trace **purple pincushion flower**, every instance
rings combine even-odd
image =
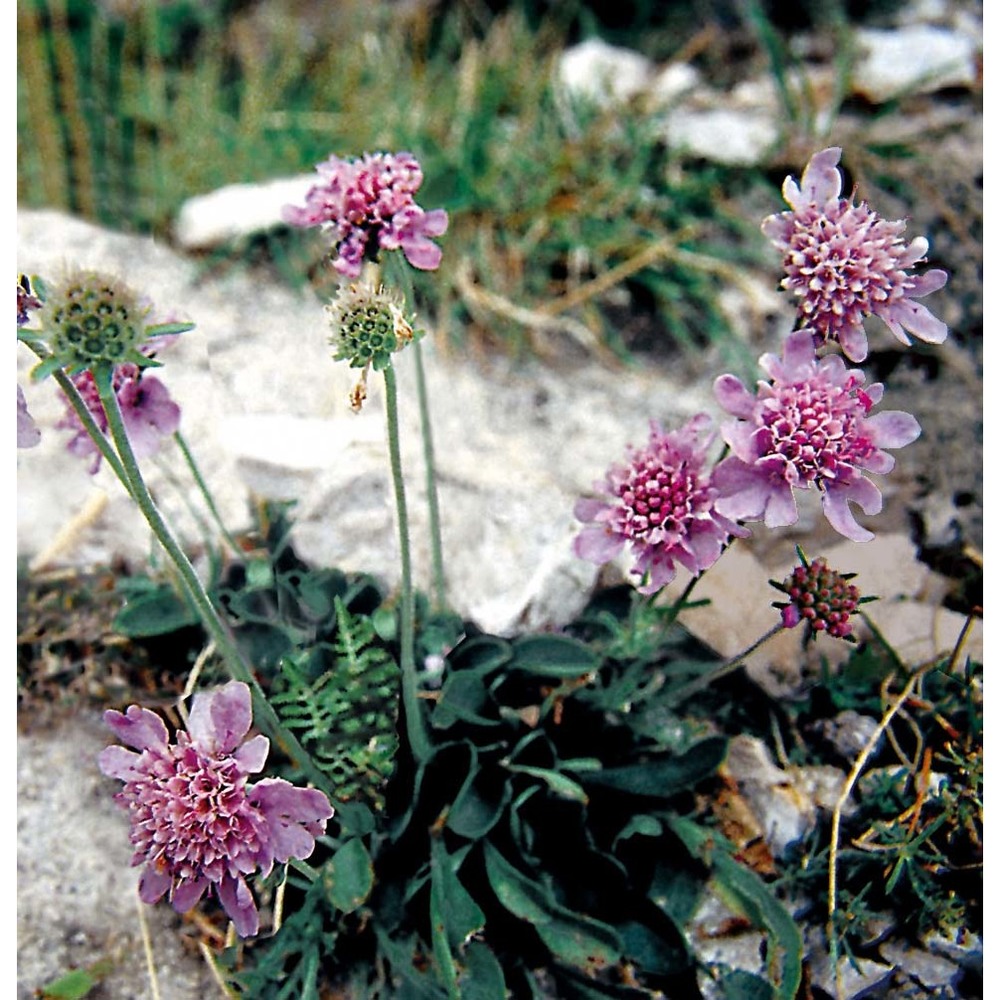
[[[653,421],[649,441],[643,449],[630,449],[629,464],[611,466],[603,483],[595,484],[604,497],[580,499],[574,510],[576,518],[587,525],[574,540],[573,547],[577,557],[600,564],[615,558],[628,543],[636,560],[631,572],[642,578],[641,593],[653,593],[674,579],[677,563],[696,575],[711,566],[719,557],[730,536],[745,536],[749,533],[722,514],[716,507],[717,490],[704,468],[705,455],[714,435],[702,436],[711,421],[707,414],[698,414],[677,431],[667,433]]]
[[[131,362],[116,366],[113,377],[113,387],[118,400],[129,441],[137,457],[142,458],[155,454],[163,438],[173,435],[179,427],[181,410],[171,398],[168,389],[160,380]],[[56,427],[72,430],[74,435],[67,444],[68,451],[76,455],[90,459],[90,474],[97,474],[102,454],[83,426],[78,416],[67,401],[66,412]],[[71,377],[73,382],[102,432],[107,433],[107,420],[93,376],[88,370]]]
[[[920,236],[907,246],[902,237],[906,222],[885,220],[863,203],[841,197],[842,179],[837,167],[842,149],[833,146],[814,155],[805,168],[800,185],[790,176],[785,179],[782,192],[791,209],[764,219],[762,230],[783,253],[786,276],[780,284],[800,298],[799,313],[802,325],[812,328],[817,345],[837,341],[850,361],[860,362],[867,356],[868,346],[863,321],[867,315],[877,315],[903,344],[911,344],[909,334],[930,343],[942,343],[947,335],[947,326],[931,314],[924,304],[913,301],[941,288],[947,281],[947,273],[936,268],[916,277],[906,271],[926,258],[928,241]]]
[[[260,916],[244,877],[259,870],[266,876],[276,862],[308,858],[333,811],[325,795],[316,789],[297,787],[282,779],[265,779],[248,785],[248,776],[262,771],[270,743],[262,734],[244,741],[252,723],[249,686],[235,680],[221,688],[195,695],[186,732],[178,732],[175,743],[169,743],[167,727],[155,713],[133,704],[123,713],[108,710],[103,718],[120,739],[139,753],[109,745],[99,756],[100,771],[125,783],[114,799],[130,814],[133,865],[146,864],[139,883],[140,898],[151,905],[169,893],[170,902],[179,913],[188,910],[213,888],[241,938],[257,934]]]
[[[894,458],[881,449],[902,447],[918,438],[921,429],[913,415],[900,411],[884,411],[872,416],[870,411],[881,399],[884,387],[877,383],[863,390],[865,376],[859,369],[848,369],[839,355],[816,358],[812,331],[804,328],[787,338],[782,360],[772,354],[764,354],[759,362],[772,381],[758,383],[757,395],[752,395],[734,375],[722,375],[715,383],[716,398],[725,410],[738,418],[722,426],[721,434],[733,452],[716,467],[714,482],[719,491],[717,510],[736,520],[763,520],[769,528],[794,524],[798,516],[793,489],[819,488],[825,515],[835,530],[856,541],[870,540],[874,535],[856,523],[848,503],[858,504],[867,515],[881,511],[882,493],[863,472],[888,473],[894,466]]]
[[[448,215],[442,208],[426,212],[413,199],[423,180],[422,167],[412,153],[368,154],[357,160],[342,160],[334,155],[316,167],[323,181],[307,191],[305,207],[286,206],[282,214],[286,222],[301,227],[324,225],[334,232],[337,253],[332,266],[345,277],[358,278],[364,259],[376,260],[379,249],[401,249],[411,266],[424,270],[435,270],[441,261],[442,250],[431,238],[442,235],[448,227]]]

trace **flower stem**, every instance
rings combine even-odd
[[[731,659],[670,693],[672,699],[676,704],[717,681],[743,667],[745,660],[774,636],[784,630],[785,626],[779,623],[766,632],[747,648]]]
[[[174,433],[174,439],[181,451],[198,488],[213,518],[223,537],[236,554],[242,557],[244,553],[225,525],[219,513],[213,497],[203,477],[192,453],[185,439],[179,430]]]
[[[442,538],[430,404],[422,355],[422,346],[419,340],[413,344],[424,463],[432,560],[433,590],[436,609],[443,612],[447,607],[447,587],[444,567]],[[409,268],[399,260],[397,255],[392,258],[396,265],[395,269],[403,286],[407,302],[414,305],[414,291]]]
[[[414,756],[421,763],[430,757],[431,746],[419,700],[414,650],[414,608],[407,510],[399,438],[397,391],[395,372],[391,364],[383,370],[386,390],[386,409],[388,441],[398,523],[401,571],[401,586],[399,628],[403,707],[407,733]]]
[[[129,492],[158,540],[177,569],[183,589],[197,610],[204,626],[223,658],[232,677],[248,685],[252,693],[256,721],[307,776],[320,787],[328,787],[328,781],[296,739],[282,724],[238,648],[229,630],[218,614],[187,556],[174,537],[158,509],[145,483],[129,441],[112,383],[113,369],[110,364],[100,364],[92,372],[107,418],[109,428],[127,478]]]
[[[438,611],[444,611],[447,607],[447,591],[443,557],[442,537],[429,399],[422,356],[421,344],[417,342],[413,345],[423,448],[431,546],[435,606]]]

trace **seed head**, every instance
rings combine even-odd
[[[67,371],[76,372],[90,369],[100,363],[120,364],[128,361],[145,368],[154,362],[139,350],[145,338],[145,318],[148,310],[128,287],[115,279],[94,273],[82,273],[74,276],[52,290],[46,304],[46,326],[53,354]]]

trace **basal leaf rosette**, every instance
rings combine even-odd
[[[812,331],[806,328],[787,337],[782,358],[765,353],[759,362],[771,381],[759,381],[756,395],[748,391],[735,375],[722,375],[714,385],[719,404],[737,419],[722,425],[721,433],[732,452],[716,467],[714,481],[720,495],[715,507],[728,518],[745,521],[763,520],[767,527],[789,526],[799,519],[794,490],[819,489],[824,514],[835,529],[852,540],[867,541],[875,536],[856,522],[849,504],[856,504],[868,515],[878,514],[882,506],[882,492],[864,473],[886,474],[893,468],[896,460],[883,449],[904,447],[921,434],[916,418],[902,411],[871,412],[883,396],[883,385],[873,384],[864,389],[865,375],[858,369],[848,369],[839,355],[816,357]]]

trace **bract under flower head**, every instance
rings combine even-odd
[[[945,271],[936,268],[916,277],[906,271],[926,258],[928,241],[920,236],[907,246],[902,237],[906,222],[885,220],[863,203],[841,197],[842,181],[838,166],[842,149],[833,146],[812,156],[802,176],[801,187],[790,175],[784,182],[783,195],[792,210],[773,215],[763,221],[762,230],[783,253],[785,275],[781,285],[798,296],[801,324],[812,329],[817,344],[836,341],[850,361],[863,361],[869,348],[863,322],[867,315],[877,315],[903,344],[911,344],[909,334],[930,343],[941,343],[947,336],[947,326],[931,314],[923,304],[913,301],[941,288],[948,279]]]
[[[414,196],[424,180],[420,164],[411,152],[367,154],[358,160],[343,160],[334,155],[316,167],[323,181],[308,190],[305,207],[286,206],[282,215],[287,223],[303,227],[320,225],[328,227],[335,236],[334,268],[346,277],[358,278],[365,260],[377,261],[379,249],[401,249],[409,263],[418,269],[431,270],[438,268],[442,255],[441,248],[430,239],[445,233],[448,223],[447,213],[441,209],[426,211],[416,204]]]
[[[628,543],[635,558],[632,572],[643,580],[639,592],[653,593],[674,579],[677,563],[696,575],[716,562],[730,536],[745,536],[749,533],[719,512],[716,503],[717,490],[704,468],[705,455],[713,436],[706,433],[711,419],[705,414],[698,414],[677,431],[666,433],[656,422],[651,423],[649,443],[642,449],[631,449],[628,464],[611,466],[603,483],[594,484],[603,497],[581,499],[574,508],[575,517],[587,525],[573,541],[574,551],[578,557],[600,564],[615,558]]]
[[[94,273],[81,273],[71,277],[52,290],[46,303],[46,329],[52,354],[59,365],[72,373],[92,368],[101,363],[121,364],[128,362],[143,367],[154,364],[140,349],[146,339],[145,320],[149,310],[128,287],[116,279]]]
[[[793,490],[815,487],[820,491],[824,513],[835,529],[852,540],[869,541],[874,535],[856,523],[848,503],[857,503],[869,516],[881,511],[882,493],[863,473],[888,473],[896,460],[881,449],[902,447],[918,438],[921,429],[913,416],[900,410],[870,414],[884,393],[881,383],[864,388],[864,372],[846,367],[840,356],[815,357],[812,330],[804,329],[787,337],[783,358],[767,353],[759,361],[772,380],[758,383],[757,395],[751,394],[733,374],[717,378],[714,391],[722,407],[739,419],[724,424],[720,432],[733,451],[715,469],[715,484],[719,490],[718,510],[735,520],[763,520],[769,528],[794,524],[798,516]]]
[[[134,865],[146,864],[138,887],[143,902],[154,903],[167,894],[174,908],[182,913],[195,905],[209,888],[215,892],[242,938],[258,933],[260,916],[244,877],[257,871],[267,876],[276,862],[308,858],[333,811],[325,795],[316,789],[299,788],[282,779],[265,779],[248,785],[248,776],[263,770],[270,742],[260,735],[244,741],[251,724],[251,697],[248,685],[234,681],[217,690],[195,695],[186,732],[178,732],[176,743],[169,743],[167,727],[156,714],[133,704],[125,713],[107,711],[104,719],[122,741],[139,753],[117,746],[107,747],[98,757],[102,773],[125,782],[115,801],[129,812]]]

